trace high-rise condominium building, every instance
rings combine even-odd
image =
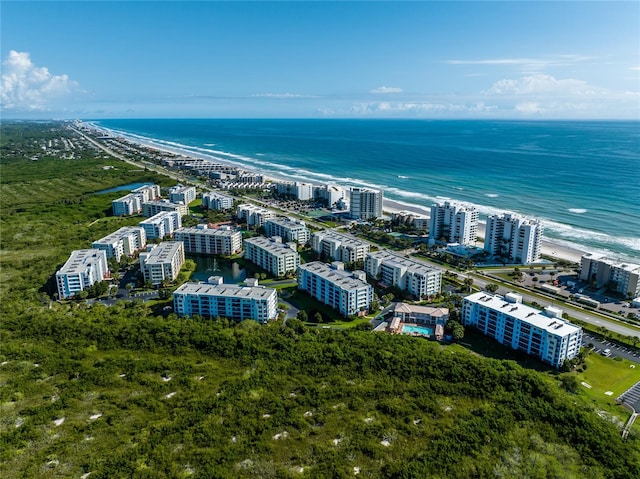
[[[434,241],[443,241],[449,243],[456,243],[469,245],[475,243],[477,235],[478,219],[478,211],[473,207],[447,201],[442,203],[434,204],[431,207],[429,238]]]
[[[350,193],[350,214],[351,218],[366,221],[366,220],[382,218],[383,196],[382,191],[375,190],[364,188],[351,188]]]
[[[528,219],[512,214],[488,216],[487,220],[484,245],[484,249],[492,255],[507,258],[516,263],[525,264],[534,263],[540,259],[541,245],[543,233],[543,225],[537,220]]]

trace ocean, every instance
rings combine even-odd
[[[383,190],[385,197],[409,205],[428,207],[435,201],[449,199],[475,205],[483,216],[504,212],[513,212],[542,220],[545,226],[545,237],[564,245],[626,259],[640,261],[640,123],[623,121],[539,121],[357,120],[247,120],[231,119],[141,120],[99,120],[92,123],[134,140],[200,157],[229,162],[278,178],[308,182],[370,187]]]

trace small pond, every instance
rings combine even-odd
[[[103,194],[127,190],[130,191],[137,188],[147,185],[151,185],[153,183],[143,182],[136,183],[132,183],[119,186],[108,189],[97,191],[96,194]]]
[[[222,276],[226,284],[235,284],[243,282],[246,277],[246,270],[233,260],[228,260],[214,257],[191,255],[187,255],[187,258],[193,260],[196,264],[196,269],[192,276],[193,280],[207,281],[210,276]]]

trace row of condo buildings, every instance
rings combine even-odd
[[[513,214],[506,213],[501,215],[491,215],[487,219],[484,237],[484,250],[492,256],[507,258],[512,262],[526,264],[537,262],[540,258],[543,233],[543,226],[540,221],[526,218]],[[429,238],[431,242],[452,243],[464,245],[473,245],[477,241],[479,217],[478,211],[472,206],[447,201],[431,205],[431,214],[429,222]]]
[[[195,200],[196,196],[196,191],[195,187],[189,186],[184,186],[179,184],[169,189],[169,199],[162,199],[159,185],[144,185],[131,191],[131,193],[112,201],[112,210],[114,216],[127,216],[141,214],[147,217],[151,217],[162,211],[173,211],[178,212],[182,217],[188,213],[188,204]]]

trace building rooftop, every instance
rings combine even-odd
[[[401,266],[406,267],[408,271],[415,273],[422,273],[424,274],[436,272],[441,272],[440,268],[433,267],[421,261],[415,259],[409,258],[384,250],[369,253],[368,255],[377,259],[382,260],[386,263],[391,263],[395,266]]]
[[[262,236],[250,238],[244,240],[244,244],[251,244],[267,251],[275,256],[286,256],[294,254],[297,255],[294,242],[294,247],[290,246],[290,243],[283,243],[280,237],[276,236],[271,238],[267,238]]]
[[[464,298],[465,301],[469,301],[503,313],[518,319],[535,327],[546,331],[551,334],[559,336],[564,336],[578,332],[581,328],[559,318],[550,317],[543,314],[542,311],[518,302],[510,302],[505,300],[502,296],[494,295],[484,292],[478,292]]]
[[[119,241],[123,238],[133,234],[138,235],[144,234],[144,230],[140,227],[130,226],[120,228],[114,232],[100,239],[93,242],[95,244],[111,244],[115,243]]]
[[[290,218],[286,217],[278,217],[272,218],[267,220],[266,223],[271,223],[279,225],[284,227],[293,229],[294,228],[307,228],[303,221]]]
[[[175,242],[163,242],[154,247],[151,251],[147,253],[146,259],[144,261],[145,265],[152,264],[160,264],[165,263],[171,260],[178,250],[182,247],[183,243],[180,241]]]
[[[170,211],[162,211],[144,220],[139,223],[140,225],[145,224],[153,224],[160,221],[164,220],[167,217],[173,214],[176,214],[176,212]]]
[[[614,268],[618,268],[630,272],[640,274],[640,264],[636,264],[625,261],[610,258],[602,254],[594,253],[583,254],[582,258],[600,262],[604,263]]]
[[[364,272],[358,271],[351,272],[343,270],[334,269],[331,265],[317,261],[315,262],[305,263],[298,268],[304,270],[311,272],[341,288],[347,290],[355,289],[363,287],[371,287],[366,281],[353,276],[356,275],[364,275]]]
[[[328,231],[323,231],[317,232],[313,235],[321,235],[323,240],[329,240],[340,241],[342,246],[347,247],[369,247],[370,243],[363,241],[352,236],[340,233],[333,231]]]
[[[60,269],[59,272],[65,274],[73,274],[84,273],[87,269],[87,268],[96,263],[102,258],[103,258],[106,263],[106,254],[103,250],[91,249],[85,249],[81,250],[76,250],[72,251],[70,257]]]
[[[394,309],[394,313],[417,314],[423,314],[428,315],[432,317],[441,317],[448,316],[449,312],[448,308],[436,308],[424,306],[410,304],[404,303],[397,303]]]
[[[230,236],[238,233],[238,230],[233,229],[221,228],[210,228],[188,227],[183,227],[178,229],[173,233],[178,234],[195,234],[211,236]]]
[[[275,289],[258,286],[253,287],[236,285],[200,283],[190,283],[184,284],[177,289],[174,294],[202,295],[209,296],[217,296],[235,298],[262,299],[266,299],[275,293]]]

